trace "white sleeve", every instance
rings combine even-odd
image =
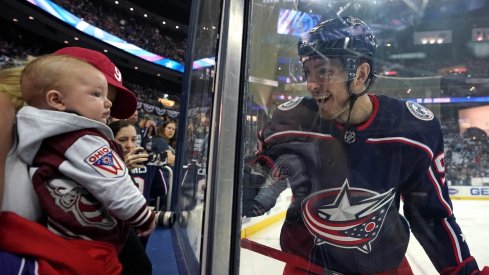
[[[145,210],[146,206],[146,200],[128,175],[128,171],[123,160],[119,157],[117,153],[111,149],[107,141],[100,137],[91,135],[87,135],[80,138],[71,146],[65,151],[65,160],[59,167],[61,173],[73,180],[82,186],[89,192],[114,215],[123,220],[128,221],[133,224],[139,224],[145,220],[144,216],[149,216],[149,210]]]

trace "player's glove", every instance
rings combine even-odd
[[[271,166],[273,165],[273,161],[271,159],[262,157],[248,157],[245,161],[245,165],[243,171],[242,185],[243,199],[244,201],[248,200],[252,200],[266,183]],[[271,163],[269,169],[268,165],[264,164],[263,161],[267,161]]]
[[[266,187],[267,181],[269,181],[269,172],[272,165],[273,167],[273,161],[269,158],[265,156],[259,156],[257,157],[250,157],[246,159],[243,173],[242,198],[243,202],[242,211],[242,216],[253,217],[262,215],[269,210],[265,209],[262,204],[258,203],[255,198],[262,189]]]
[[[268,210],[263,207],[260,203],[255,200],[250,200],[252,201],[244,201],[243,204],[242,212],[242,216],[249,217],[253,217],[260,216],[266,213]]]
[[[293,196],[293,200],[289,206],[286,216],[287,222],[296,222],[301,220],[301,204],[304,198],[310,194],[311,190],[311,184],[310,179],[307,173],[307,169],[305,164],[300,155],[292,154],[285,154],[278,157],[275,162],[275,165],[272,170],[275,180],[276,178],[275,185],[279,186],[284,189],[288,186],[291,188]]]
[[[275,165],[272,170],[273,175],[276,182],[281,181],[285,181],[289,185],[291,189],[295,199],[301,199],[307,196],[311,192],[310,187],[311,188],[308,175],[307,174],[307,170],[303,161],[300,156],[293,154],[285,154],[278,157],[275,162]]]
[[[280,177],[275,178],[276,182],[272,176],[273,166],[273,161],[269,158],[265,156],[260,156],[257,160],[251,163],[252,165],[245,167],[245,174],[243,188],[243,201],[242,216],[253,217],[262,215],[275,206],[277,198],[278,198],[281,192],[287,188],[287,184],[285,180],[280,180]]]

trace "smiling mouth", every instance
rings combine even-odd
[[[325,94],[323,94],[315,96],[315,98],[318,104],[325,103],[331,96],[331,94],[329,93]]]

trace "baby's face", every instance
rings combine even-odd
[[[95,68],[90,66],[80,66],[67,82],[66,88],[61,91],[63,98],[62,102],[65,105],[66,111],[70,111],[93,120],[101,122],[105,124],[110,115],[110,110],[112,103],[107,96],[109,96],[108,85],[105,76]]]

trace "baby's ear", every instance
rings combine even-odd
[[[66,107],[62,100],[63,98],[63,96],[61,92],[57,90],[49,90],[46,94],[46,102],[48,105],[50,107],[55,110],[60,111],[65,111],[66,109]]]

